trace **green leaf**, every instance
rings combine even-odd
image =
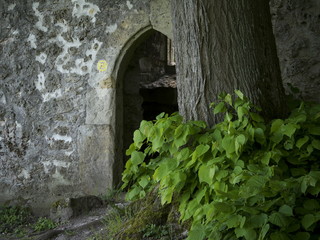
[[[185,130],[184,125],[180,125],[175,129],[174,133],[174,137],[176,138],[180,137],[182,133],[184,133]]]
[[[209,167],[205,165],[201,165],[199,169],[199,170],[198,174],[200,183],[203,182],[205,182],[209,184],[210,186],[213,182],[213,178],[215,173],[215,167]]]
[[[287,236],[288,235],[282,232],[275,232],[270,235],[270,240],[289,240],[291,239]]]
[[[259,144],[260,143],[262,145],[264,144],[266,140],[265,135],[263,129],[259,128],[255,128],[257,129],[254,129],[254,134],[255,138]]]
[[[248,180],[246,185],[251,187],[260,188],[264,187],[264,186],[266,183],[268,179],[266,178],[268,177],[262,176],[253,176],[248,179],[250,180]]]
[[[232,102],[232,98],[230,94],[227,94],[224,99],[224,101],[230,105],[231,106],[233,106]]]
[[[164,189],[162,189],[160,190],[161,200],[161,204],[163,205],[167,203],[168,204],[170,204],[172,200],[172,197],[174,192],[174,188],[172,187],[168,187]]]
[[[242,100],[244,100],[244,96],[242,92],[239,90],[235,90],[235,94]]]
[[[164,158],[160,164],[159,165],[159,166],[155,171],[153,175],[153,178],[157,181],[159,181],[166,176],[180,164],[176,158]]]
[[[193,153],[196,157],[197,158],[201,156],[207,152],[210,148],[210,146],[208,145],[199,144],[201,145],[197,146],[195,152]]]
[[[272,154],[271,152],[264,152],[263,157],[262,155],[261,162],[265,165],[269,165],[269,162],[271,158]]]
[[[224,202],[214,202],[213,204],[215,209],[216,209],[220,212],[228,214],[233,213],[235,210],[235,206],[232,205]]]
[[[310,239],[310,234],[307,232],[300,232],[296,234],[294,238],[294,240],[306,240]]]
[[[238,118],[241,122],[243,117],[246,113],[247,115],[247,109],[245,107],[241,106],[240,105],[237,109],[237,112]]]
[[[140,188],[136,187],[132,188],[126,195],[126,199],[130,201],[135,199],[139,194],[141,190]]]
[[[190,156],[190,152],[189,148],[184,148],[177,154],[177,158],[180,162],[181,161],[187,160]]]
[[[132,143],[129,148],[129,149],[126,150],[126,156],[130,156],[132,153],[133,152],[136,150],[135,145],[136,144]]]
[[[261,230],[258,240],[263,240],[268,232],[270,228],[270,225],[269,224],[265,224],[261,229]]]
[[[320,150],[320,141],[315,139],[312,141],[312,146],[316,149]]]
[[[255,230],[246,228],[236,228],[235,231],[237,238],[243,237],[247,240],[256,240],[257,236],[257,234]]]
[[[310,126],[312,127],[308,127],[310,128],[308,129],[310,134],[315,135],[316,135],[320,136],[320,127],[316,126]]]
[[[176,171],[171,174],[172,186],[175,190],[176,193],[180,192],[181,190],[184,186],[186,182],[187,176],[184,172],[180,171],[176,172]]]
[[[240,145],[244,145],[246,141],[246,137],[242,134],[238,135],[236,138],[236,142],[240,143],[238,144]]]
[[[287,124],[282,126],[282,129],[281,129],[284,134],[285,135],[289,137],[293,137],[292,136],[295,132],[298,127],[296,124],[289,123]]]
[[[234,152],[235,152],[235,143],[234,138],[229,135],[226,135],[222,140],[222,146],[228,154],[230,154]]]
[[[156,120],[159,120],[165,116],[165,113],[163,112],[161,113],[160,114],[156,116]]]
[[[201,201],[205,195],[207,191],[207,188],[205,187],[201,189],[195,194],[195,198],[200,205],[200,203]]]
[[[239,215],[232,215],[225,221],[225,225],[226,224],[228,228],[235,228],[239,226],[240,226],[241,223],[243,219],[243,216]]]
[[[142,176],[139,182],[139,185],[143,188],[144,188],[149,184],[150,180],[148,176]]]
[[[312,211],[315,210],[319,210],[320,208],[319,199],[318,201],[314,199],[309,199],[305,201],[303,205],[305,209]]]
[[[140,124],[140,128],[141,134],[142,132],[145,136],[149,136],[150,131],[153,126],[153,123],[151,121],[147,121],[143,120]]]
[[[262,213],[263,214],[255,215],[250,216],[252,217],[247,218],[246,225],[245,223],[245,228],[260,228],[265,225],[268,221],[268,217],[267,215]]]
[[[289,139],[286,141],[285,140],[284,147],[286,150],[290,150],[293,149],[294,144],[293,140]]]
[[[190,232],[189,232],[187,240],[203,240],[206,236],[206,232],[205,234],[206,227],[202,224],[197,224],[194,226],[192,226]]]
[[[226,107],[225,109],[225,105],[224,102],[220,102],[220,103],[216,105],[218,106],[215,106],[214,110],[214,114],[220,113],[225,111]]]
[[[134,139],[133,137],[134,142],[138,143],[139,141],[139,143],[144,141],[146,138],[146,137],[140,130],[136,130],[135,132],[134,130]]]
[[[303,168],[291,168],[290,170],[293,177],[297,177],[302,176],[307,174],[307,171]]]
[[[299,139],[296,143],[296,146],[300,149],[304,144],[308,142],[309,138],[308,136],[304,136],[304,137]]]
[[[284,205],[279,208],[279,212],[286,216],[293,216],[293,211],[291,207],[287,205]]]
[[[259,114],[252,112],[251,111],[250,115],[252,119],[256,122],[264,122],[264,120]]]
[[[272,133],[279,132],[281,128],[283,125],[283,120],[279,119],[277,119],[273,121],[271,127],[270,133]]]
[[[272,214],[269,217],[269,222],[277,226],[281,227],[285,227],[289,225],[289,222],[287,218],[282,214],[278,212],[276,212]]]
[[[305,230],[308,230],[310,227],[311,226],[315,223],[317,222],[317,218],[312,214],[308,214],[304,216],[301,222],[301,223]]]
[[[141,199],[145,197],[146,196],[146,192],[143,190],[142,189],[139,193],[139,198]]]
[[[137,166],[137,165],[142,163],[144,161],[145,155],[144,153],[136,151],[132,152],[131,156],[131,160],[132,164]]]
[[[215,178],[219,181],[220,181],[224,178],[228,176],[229,172],[226,170],[222,170],[218,171],[215,175]]]
[[[187,163],[186,168],[188,168],[192,166],[196,161],[210,149],[210,146],[209,145],[205,145],[201,144],[197,146],[195,150],[192,154],[192,160]]]

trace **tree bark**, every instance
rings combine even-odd
[[[273,35],[268,0],[172,0],[174,35],[174,41],[176,53],[176,62],[179,112],[188,120],[205,120],[210,126],[218,121],[209,108],[210,103],[215,101],[221,92],[233,93],[235,89],[239,89],[254,103],[262,108],[262,115],[268,119],[283,116],[286,112],[286,107],[284,99],[284,92],[282,84],[274,37]]]

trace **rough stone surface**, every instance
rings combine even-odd
[[[150,1],[126,0],[80,0],[62,1],[0,0],[0,126],[0,203],[19,203],[28,204],[39,213],[47,213],[52,203],[67,198],[74,198],[86,195],[98,195],[103,193],[114,184],[114,172],[119,159],[115,151],[115,122],[116,80],[118,70],[115,65],[121,51],[127,51],[130,47],[125,45],[142,29],[164,29],[161,22],[155,23],[151,26],[152,18],[150,8]],[[101,60],[105,60],[109,67],[104,71],[99,71],[96,64]]]
[[[107,188],[111,188],[119,177],[119,170],[122,166],[121,124],[122,99],[122,85],[125,58],[142,35],[154,28],[171,38],[170,0],[73,0],[69,1],[57,0],[34,1],[30,0],[0,0],[0,194],[0,203],[21,203],[30,205],[37,213],[47,214],[53,203],[64,199],[103,194]],[[320,4],[318,0],[271,0],[274,28],[284,83],[290,83],[300,89],[303,98],[319,101],[320,66],[319,15]],[[101,59],[108,64],[107,69],[98,70],[97,65]]]
[[[298,93],[299,97],[308,100],[320,102],[320,97],[319,93],[320,89],[320,8],[320,0],[271,0],[271,11],[273,19],[274,32],[277,45],[283,81],[287,91],[290,92],[290,89],[287,84],[289,83],[294,87],[299,89],[300,93]]]

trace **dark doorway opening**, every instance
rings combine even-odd
[[[156,31],[151,31],[144,41],[137,46],[126,68],[123,81],[123,153],[129,147],[133,140],[133,133],[139,126],[141,120],[154,120],[160,113],[165,112],[170,114],[174,112],[178,111],[177,96],[175,73],[175,67],[172,43],[166,36]]]

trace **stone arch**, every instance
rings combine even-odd
[[[115,123],[115,162],[113,171],[114,173],[114,179],[118,179],[118,183],[121,178],[121,173],[123,168],[124,150],[123,152],[124,144],[124,126],[124,101],[124,97],[123,93],[125,77],[126,72],[129,64],[132,59],[137,48],[145,41],[154,34],[159,33],[167,38],[171,39],[168,34],[162,31],[159,31],[160,29],[155,30],[153,26],[149,25],[141,29],[128,40],[121,50],[115,62],[113,70],[111,77],[114,79],[116,91],[116,105],[115,116],[116,114]]]

